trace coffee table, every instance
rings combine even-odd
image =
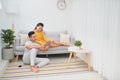
[[[78,48],[80,49],[78,49],[74,46],[70,46],[69,48],[68,46],[68,50],[70,53],[69,58],[67,64],[67,68],[69,66],[72,58],[72,54],[74,57],[74,62],[76,62],[76,54],[85,54],[86,61],[88,68],[89,71],[91,71],[90,58],[90,51],[83,49]]]

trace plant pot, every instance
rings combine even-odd
[[[5,49],[4,47],[3,52],[3,59],[5,60],[9,60],[14,58],[13,48]]]
[[[80,48],[81,50],[81,46],[75,46],[75,49],[79,50]]]

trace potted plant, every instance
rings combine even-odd
[[[74,44],[77,49],[81,49],[82,43],[80,40],[76,40]]]
[[[13,49],[13,45],[14,37],[15,39],[14,32],[10,29],[8,29],[4,30],[3,28],[1,35],[2,33],[2,39],[4,43],[3,54],[3,59],[8,60],[15,58],[14,57]]]

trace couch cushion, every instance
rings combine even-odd
[[[55,47],[49,48],[48,52],[50,49],[50,51],[59,50],[67,50],[68,47],[66,46],[57,46],[59,47]],[[25,48],[25,46],[16,46],[15,50],[18,51],[22,51],[23,52]]]
[[[25,46],[16,46],[15,49],[17,51],[22,51],[23,52],[25,48]]]
[[[59,50],[53,51],[55,50],[52,50],[48,51],[40,51],[36,54],[38,55],[45,54],[65,54],[70,52],[67,50]]]
[[[23,46],[25,45],[25,42],[29,40],[28,35],[26,34],[21,34],[20,32],[19,36],[20,40],[20,45]]]
[[[59,46],[57,47],[52,47],[48,49],[48,51],[52,51],[61,50],[67,50],[69,48],[66,46]]]
[[[60,42],[61,42],[64,43],[62,42],[69,43],[70,43],[70,34],[68,34],[60,33]]]
[[[59,46],[57,47],[48,48],[50,49],[47,51],[53,51],[56,50],[54,51],[59,50],[67,50],[68,47],[66,46]],[[22,51],[23,52],[25,48],[25,46],[16,46],[16,51]]]
[[[60,41],[60,33],[68,34],[67,33],[67,31],[44,31],[44,32],[46,36],[47,37],[54,40],[59,41]],[[29,31],[26,31],[22,30],[24,31],[19,31],[18,35],[19,34],[23,34],[27,35]]]
[[[45,31],[45,33],[46,37],[47,37],[54,40],[59,41],[60,41],[60,33],[63,33],[67,34],[67,31]]]

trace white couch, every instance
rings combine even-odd
[[[67,48],[69,47],[65,46],[60,46],[58,47],[53,47],[48,49],[48,51],[40,51],[39,50],[38,55],[45,54],[60,54],[69,53]],[[14,53],[16,56],[16,61],[18,61],[19,55],[23,55],[25,47],[24,45],[20,45],[20,41],[21,41],[19,36],[17,36],[15,39],[15,40],[14,44],[15,42],[14,47]],[[60,33],[68,34],[67,31],[45,31],[45,34],[46,36],[58,41],[60,41]],[[19,33],[17,34],[26,34],[27,36],[28,32],[26,31],[19,31]],[[76,40],[72,37],[70,37],[70,43],[73,44],[74,44],[74,40]]]

